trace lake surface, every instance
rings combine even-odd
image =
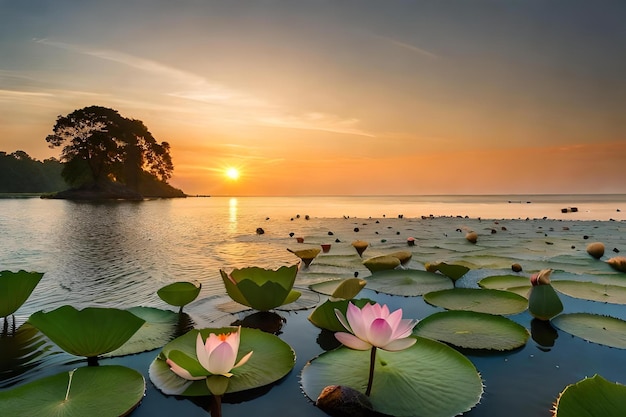
[[[171,310],[155,293],[162,286],[175,281],[196,281],[204,284],[199,299],[186,309],[198,327],[217,327],[230,324],[247,313],[222,312],[214,306],[228,300],[218,271],[254,265],[273,269],[299,261],[288,249],[318,247],[322,243],[332,243],[331,252],[319,255],[308,268],[300,268],[295,286],[306,290],[310,284],[331,279],[370,275],[349,243],[358,239],[371,243],[362,258],[408,249],[414,253],[409,268],[424,269],[424,262],[462,262],[473,269],[456,284],[473,288],[481,277],[510,273],[512,263],[521,263],[525,275],[546,268],[554,268],[553,278],[626,283],[626,274],[620,274],[586,253],[586,245],[594,240],[604,243],[607,250],[603,260],[626,252],[626,196],[603,196],[310,197],[220,197],[98,203],[36,199],[0,199],[0,269],[16,271],[21,269],[45,272],[45,276],[24,306],[15,313],[19,324],[35,311],[71,304],[76,307],[99,306],[126,308],[141,305]],[[609,380],[625,383],[626,351],[593,344],[557,330],[553,347],[540,346],[531,338],[524,348],[504,353],[466,353],[481,374],[486,388],[482,401],[467,416],[549,416],[553,401],[565,386],[597,373]],[[315,341],[321,332],[306,320],[312,310],[278,311],[286,321],[279,336],[293,347],[298,359],[293,371],[263,396],[224,404],[224,416],[325,415],[306,398],[299,387],[299,374],[306,362],[325,350]],[[136,355],[102,360],[102,364],[117,363],[135,368],[147,377],[147,396],[131,416],[208,415],[202,407],[190,400],[165,396],[152,386],[146,373],[158,350]],[[76,358],[61,353],[21,375],[8,374],[0,383],[0,390],[76,367]],[[421,297],[402,297],[379,294],[366,288],[358,297],[368,297],[393,308],[403,308],[405,317],[421,319],[441,309],[426,304]],[[626,319],[625,307],[588,301],[562,296],[566,313],[584,311]],[[531,316],[526,312],[509,317],[531,330]],[[479,233],[478,244],[470,245],[461,232],[470,229]],[[313,305],[324,297],[308,291],[306,301]],[[417,246],[407,247],[407,237],[415,237]],[[579,211],[562,213],[560,209],[573,207]],[[297,243],[295,237],[303,237],[304,243]]]

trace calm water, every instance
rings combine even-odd
[[[423,262],[463,262],[474,267],[458,284],[472,287],[483,276],[508,273],[513,262],[521,263],[527,272],[552,267],[557,278],[616,282],[626,278],[586,254],[585,247],[591,241],[602,241],[608,249],[604,259],[626,250],[626,196],[605,196],[322,197],[268,198],[251,197],[241,198],[214,197],[136,202],[92,203],[33,199],[0,199],[0,269],[17,271],[21,269],[45,272],[45,276],[28,301],[16,314],[19,323],[39,309],[52,309],[62,305],[131,307],[137,305],[168,308],[156,295],[156,290],[167,283],[184,280],[202,282],[203,288],[198,302],[188,308],[199,327],[229,324],[240,316],[215,311],[215,305],[204,300],[223,299],[225,292],[218,271],[247,266],[277,267],[295,263],[298,259],[287,250],[332,243],[331,253],[320,255],[309,267],[300,269],[296,285],[304,289],[312,283],[331,279],[370,275],[349,243],[357,239],[371,242],[364,258],[407,248],[406,237],[416,237],[410,268],[423,269]],[[600,372],[607,379],[625,383],[626,352],[592,344],[560,332],[553,348],[541,350],[533,340],[518,351],[501,354],[468,354],[483,377],[486,392],[480,404],[466,416],[549,416],[552,402],[566,385]],[[271,415],[325,416],[301,393],[298,383],[300,371],[307,361],[324,351],[315,341],[320,332],[305,319],[312,310],[279,312],[287,320],[280,336],[296,350],[297,362],[293,372],[263,396],[224,406],[224,416]],[[132,416],[207,415],[206,411],[192,402],[163,395],[148,382],[147,396]],[[396,308],[402,307],[407,317],[422,318],[439,310],[424,303],[421,297],[405,298],[376,294],[366,289],[360,294]],[[0,381],[0,387],[19,384],[75,367],[74,358],[64,353],[24,374]],[[586,311],[626,318],[623,307],[563,297],[567,312]],[[159,351],[104,360],[133,367],[146,374],[149,364]],[[479,244],[470,247],[458,231],[470,228],[479,233]],[[510,317],[530,329],[531,315],[524,313]],[[560,213],[566,207],[578,207],[578,212]],[[316,295],[309,293],[307,300],[314,304]],[[295,243],[295,237],[304,237],[305,244]]]

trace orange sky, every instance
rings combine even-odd
[[[170,142],[175,169],[171,184],[190,194],[233,195],[300,195],[626,193],[623,170],[626,160],[626,58],[625,3],[604,1],[598,8],[566,1],[482,2],[415,1],[384,5],[380,2],[187,2],[146,7],[139,2],[81,2],[59,1],[53,10],[40,1],[1,3],[0,21],[0,151],[22,150],[39,159],[60,155],[60,149],[48,149],[45,140],[58,116],[89,105],[111,106],[126,117],[143,120],[157,140]],[[241,170],[239,181],[228,180],[223,172],[231,165]]]

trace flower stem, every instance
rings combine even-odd
[[[370,395],[373,382],[376,353],[377,348],[373,345],[371,349],[370,360],[370,365],[368,381],[367,389],[366,390],[365,395],[368,396]]]
[[[213,400],[211,404],[211,406],[210,413],[212,417],[222,417],[221,400],[222,395],[213,395]]]

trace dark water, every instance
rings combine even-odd
[[[225,296],[218,270],[249,266],[277,267],[298,261],[287,249],[333,243],[330,253],[320,255],[309,268],[300,270],[296,284],[299,288],[330,279],[370,275],[349,243],[357,239],[371,242],[364,258],[407,248],[406,240],[409,236],[417,239],[410,268],[423,269],[423,262],[464,262],[473,268],[458,284],[470,288],[483,276],[509,273],[511,264],[518,261],[528,272],[546,268],[555,268],[554,277],[626,284],[626,277],[587,255],[584,247],[591,241],[602,241],[608,249],[604,259],[626,250],[626,224],[622,221],[624,197],[603,198],[579,197],[532,197],[533,203],[510,201],[505,197],[423,198],[364,197],[360,198],[204,198],[97,204],[33,199],[0,200],[0,269],[16,270],[23,269],[45,272],[45,277],[16,315],[18,325],[34,312],[63,305],[132,307],[138,305],[168,309],[156,295],[156,290],[169,282],[188,280],[204,284],[199,300],[188,312],[200,327],[220,326],[244,317],[248,312],[235,314],[215,313],[204,300]],[[526,346],[513,352],[499,353],[463,352],[472,360],[483,379],[486,390],[480,403],[465,416],[549,416],[552,404],[565,386],[597,373],[609,380],[626,383],[626,351],[592,344],[558,330],[538,328],[527,312],[509,317],[528,328],[543,345],[530,338]],[[224,416],[324,415],[301,392],[298,375],[306,362],[324,351],[318,342],[320,331],[307,321],[310,310],[277,312],[286,320],[279,336],[295,350],[298,363],[289,375],[263,393],[252,393],[246,398],[230,397],[224,405]],[[202,403],[165,396],[152,386],[146,371],[159,350],[100,361],[104,364],[123,364],[144,373],[147,384],[146,398],[132,416],[207,415]],[[75,357],[59,352],[23,373],[3,373],[0,390],[82,365]],[[440,310],[424,303],[421,297],[386,296],[366,289],[358,296],[371,298],[392,308],[403,308],[405,317],[422,318]],[[582,300],[561,295],[567,313],[585,311],[626,319],[625,307]],[[479,232],[479,244],[469,246],[458,229],[470,228]],[[578,206],[581,212],[562,214],[559,208]],[[548,348],[540,330],[555,338]],[[451,216],[443,218],[421,219],[429,214]],[[296,244],[295,236],[304,237],[305,244]],[[512,220],[480,220],[476,217]],[[265,234],[255,233],[260,226]]]

